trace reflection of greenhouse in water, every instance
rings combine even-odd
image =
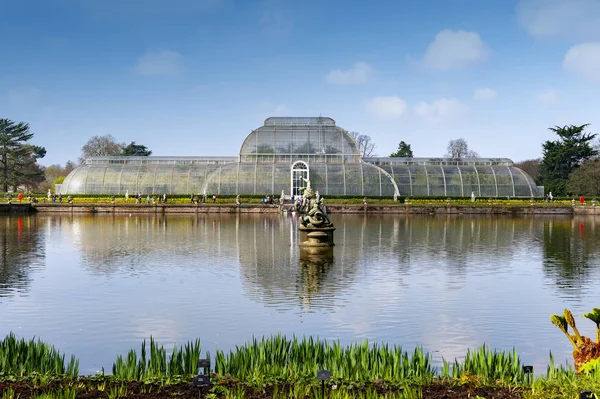
[[[532,178],[508,159],[393,158],[362,158],[356,142],[347,131],[337,126],[334,120],[328,117],[294,118],[271,117],[265,120],[264,125],[252,131],[243,142],[238,156],[232,157],[96,157],[87,159],[85,164],[72,171],[58,189],[64,194],[120,194],[140,192],[146,194],[186,194],[197,193],[236,194],[299,193],[304,187],[306,178],[310,178],[312,184],[322,195],[375,196],[463,196],[519,197],[543,196],[543,188],[536,185]]]
[[[43,264],[45,240],[40,239],[39,230],[60,231],[71,239],[74,251],[81,253],[81,265],[96,275],[112,275],[116,273],[167,273],[174,267],[202,272],[213,269],[223,273],[239,275],[245,295],[270,307],[289,308],[290,304],[311,308],[330,308],[343,297],[365,283],[365,275],[402,286],[407,276],[438,272],[446,273],[453,288],[468,285],[468,274],[493,274],[506,269],[518,254],[526,254],[527,258],[541,258],[543,277],[552,287],[570,295],[592,287],[600,267],[599,254],[600,226],[594,218],[575,218],[539,217],[534,218],[456,217],[429,217],[397,215],[338,215],[333,219],[337,229],[333,261],[329,264],[312,264],[299,259],[298,232],[294,217],[281,214],[241,215],[203,215],[195,217],[145,215],[132,217],[108,215],[89,216],[49,216],[38,222],[32,217],[24,218],[21,234],[17,218],[6,218],[0,230],[4,245],[0,265],[0,297],[21,285],[26,288],[31,264]],[[375,269],[376,275],[368,274]]]

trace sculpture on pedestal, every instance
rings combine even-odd
[[[329,247],[333,246],[333,232],[335,228],[329,219],[323,201],[322,197],[316,195],[311,186],[309,179],[304,179],[307,185],[300,200],[295,203],[295,209],[299,217],[298,219],[300,223],[299,229],[301,233],[299,245],[305,247]]]

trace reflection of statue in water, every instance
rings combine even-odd
[[[317,197],[311,187],[309,179],[303,179],[306,181],[307,185],[305,189],[301,200],[295,203],[295,210],[300,215],[299,220],[303,227],[308,228],[329,228],[333,226],[327,215],[326,209],[323,203],[322,197]]]

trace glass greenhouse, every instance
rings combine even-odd
[[[543,196],[543,187],[538,187],[530,176],[506,159],[388,158],[361,158],[357,144],[349,133],[336,125],[334,120],[326,117],[293,118],[271,117],[263,125],[249,134],[242,144],[239,155],[234,157],[96,157],[87,159],[85,164],[72,171],[57,189],[64,194],[111,194],[140,193],[153,195],[168,194],[278,194],[283,191],[287,194],[300,194],[306,185],[305,179],[310,179],[312,187],[319,191],[321,195],[379,196],[465,196],[520,197]]]

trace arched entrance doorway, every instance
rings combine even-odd
[[[306,183],[304,179],[309,179],[309,170],[308,165],[302,161],[298,161],[293,164],[291,170],[291,195],[302,195],[304,190],[306,187]]]

